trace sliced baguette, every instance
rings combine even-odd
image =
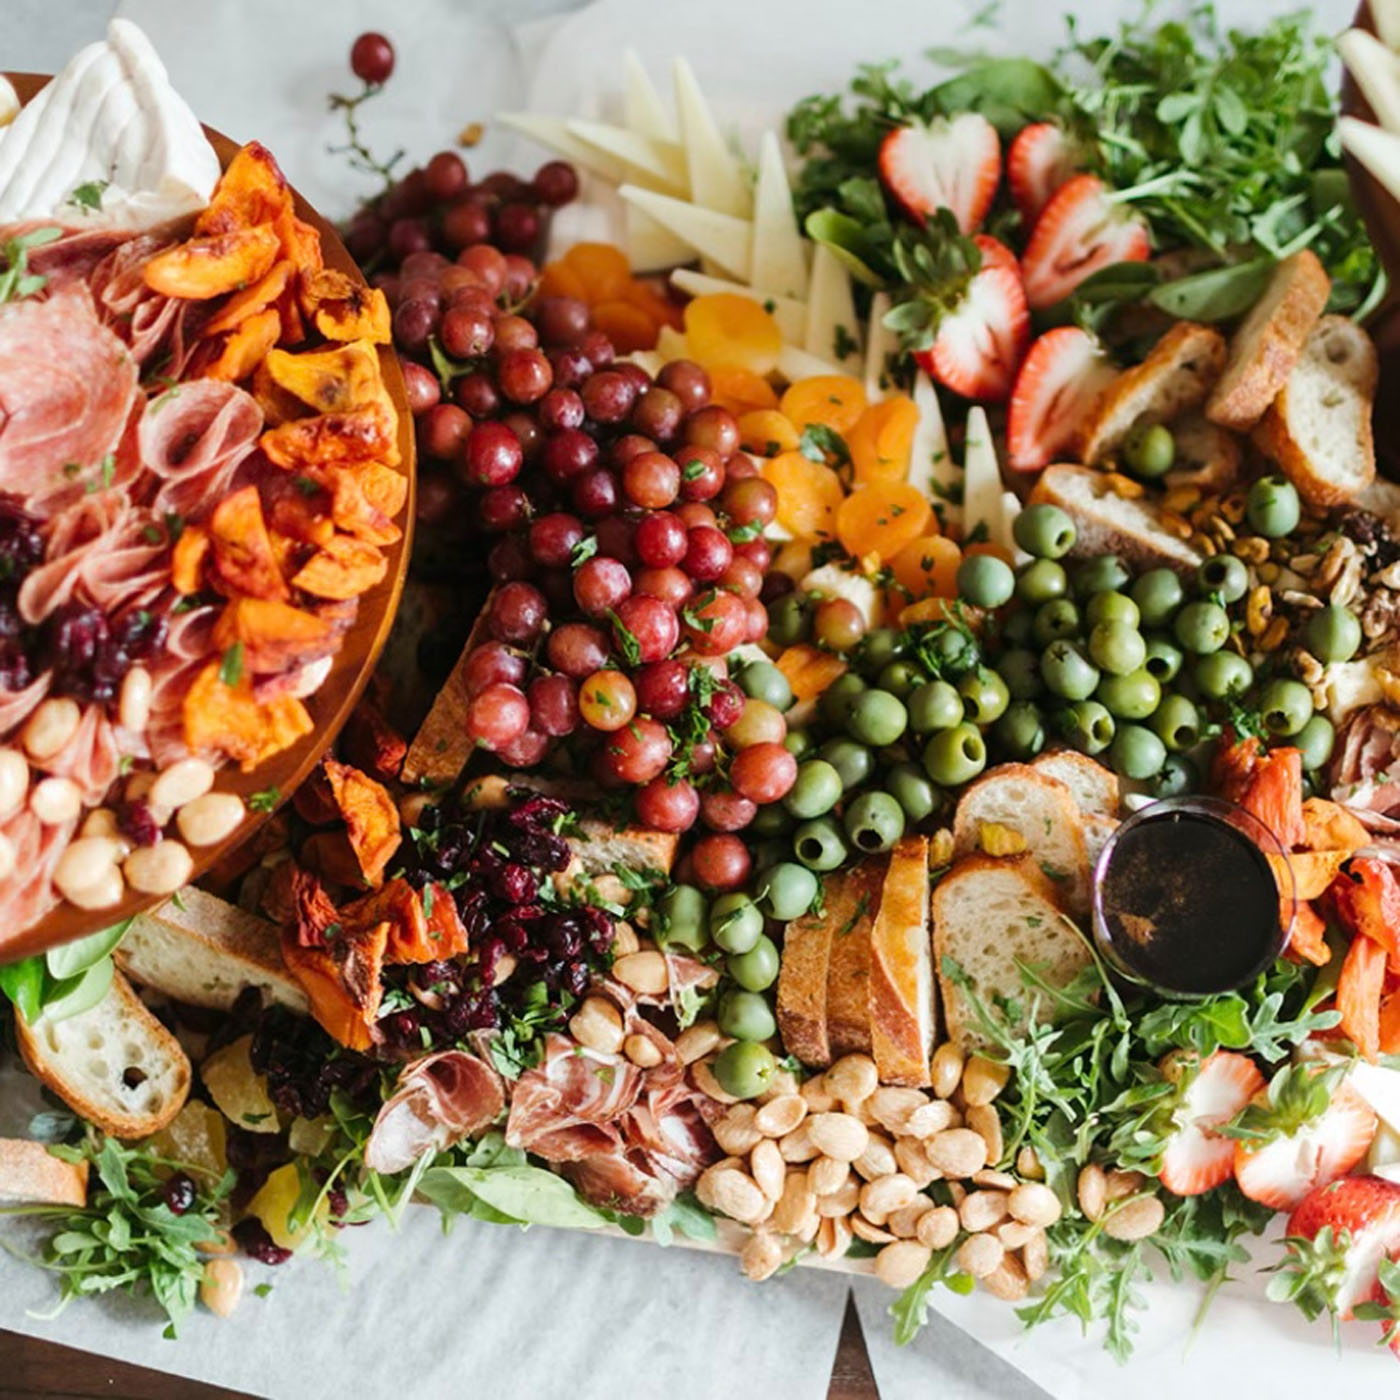
[[[933,891],[934,942],[946,1035],[965,1050],[982,1048],[989,1042],[963,991],[948,974],[946,959],[959,965],[977,995],[995,1015],[994,997],[1003,997],[1019,1003],[1018,1014],[1007,1021],[1013,1034],[1023,1032],[1031,1021],[1031,998],[1025,989],[1018,963],[1035,966],[1051,985],[1064,986],[1089,960],[1089,952],[1062,914],[1054,888],[1029,854],[1007,859],[976,855],[959,860]]]
[[[0,1204],[48,1204],[80,1207],[85,1204],[88,1178],[88,1163],[68,1163],[51,1154],[42,1142],[20,1139],[0,1139]]]
[[[1107,841],[1119,824],[1116,818],[1098,815],[1085,815],[1083,822],[1083,831],[1089,862],[1091,874],[1096,866],[1100,855]]]
[[[180,1044],[143,1004],[119,971],[104,999],[84,1013],[54,1023],[41,1018],[32,1026],[17,1016],[14,1023],[20,1052],[31,1072],[81,1116],[113,1136],[124,1139],[144,1138],[166,1126],[185,1103],[191,1083],[191,1065]]]
[[[982,828],[992,824],[1020,834],[1027,851],[1047,877],[1056,884],[1065,907],[1077,913],[1088,909],[1089,865],[1081,827],[1081,815],[1069,788],[1050,775],[1024,764],[1002,764],[964,790],[955,812],[953,830],[955,859],[981,852]]]
[[[777,1017],[784,1047],[806,1065],[822,1067],[831,1064],[832,1056],[827,1023],[827,998],[833,933],[855,915],[859,892],[849,869],[825,877],[818,909],[786,925],[778,980]]]
[[[1164,566],[1183,574],[1193,573],[1202,561],[1201,553],[1166,529],[1160,512],[1145,499],[1130,499],[1116,494],[1104,472],[1073,465],[1053,464],[1043,471],[1030,495],[1031,502],[1054,504],[1072,516],[1078,534],[1070,556],[1079,559],[1109,553],[1117,554],[1136,569]]]
[[[1093,465],[1115,453],[1136,424],[1168,423],[1203,402],[1226,362],[1226,341],[1212,326],[1179,321],[1163,335],[1143,362],[1120,373],[1098,396],[1079,432],[1080,460]]]
[[[614,873],[620,866],[642,873],[648,870],[669,874],[675,859],[679,838],[677,834],[661,832],[635,826],[618,827],[612,823],[592,818],[585,818],[578,823],[578,831],[567,838],[573,857],[570,866],[587,877]]]
[[[870,993],[873,927],[878,916],[888,861],[882,858],[863,862],[848,872],[852,895],[848,913],[838,919],[828,914],[831,923],[826,1004],[827,1037],[833,1057],[852,1052],[872,1053],[873,1045],[870,1021]]]
[[[1071,749],[1058,749],[1041,754],[1033,760],[1030,766],[1065,785],[1069,790],[1082,816],[1087,817],[1094,815],[1116,819],[1120,803],[1119,779],[1112,771],[1088,756]]]
[[[454,782],[473,754],[474,745],[465,728],[469,699],[466,686],[466,665],[471,654],[486,637],[486,623],[491,599],[489,595],[468,636],[457,661],[435,698],[407,751],[401,770],[401,780],[410,787],[441,787]]]
[[[114,955],[119,966],[134,982],[191,1005],[228,1011],[244,988],[257,987],[268,1002],[275,1002],[306,1015],[310,1009],[306,993],[282,961],[279,930],[274,924],[193,886],[183,891],[178,904],[172,901],[133,921]]]
[[[1367,332],[1344,316],[1323,316],[1309,334],[1297,363],[1251,437],[1256,446],[1276,461],[1307,503],[1319,507],[1331,507],[1351,502],[1374,480],[1376,469],[1372,416],[1379,370],[1377,352]]]
[[[1306,339],[1325,307],[1330,291],[1330,278],[1312,250],[1304,249],[1279,262],[1265,290],[1231,338],[1228,361],[1207,402],[1205,415],[1214,423],[1237,432],[1250,432],[1264,415],[1296,365]]]
[[[1191,411],[1171,424],[1175,447],[1175,463],[1164,479],[1166,486],[1195,486],[1208,493],[1224,493],[1231,489],[1239,477],[1243,461],[1241,438],[1210,422],[1199,411]]]
[[[881,1083],[918,1087],[929,1084],[929,1062],[936,1031],[934,980],[929,922],[928,837],[918,836],[901,839],[891,851],[879,908],[871,933],[869,1013],[873,1054]]]

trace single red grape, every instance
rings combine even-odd
[[[736,553],[727,567],[717,581],[720,587],[735,593],[744,598],[757,598],[763,583],[763,572],[756,564]]]
[[[657,445],[654,440],[643,435],[635,433],[628,433],[618,438],[611,447],[611,459],[619,466],[624,466],[635,457],[644,453],[656,451]]]
[[[663,366],[657,377],[657,383],[677,396],[681,401],[686,412],[692,413],[709,403],[711,391],[711,383],[707,372],[697,363],[687,360],[674,360]]]
[[[427,455],[443,460],[455,460],[462,452],[472,428],[471,417],[456,404],[439,403],[425,414],[418,424],[420,446]]]
[[[727,473],[727,482],[720,498],[721,508],[734,525],[767,525],[775,518],[777,506],[777,492],[771,483],[759,477],[734,480],[731,467]]]
[[[430,247],[412,252],[403,258],[399,270],[400,276],[405,284],[422,280],[432,284],[440,284],[442,274],[445,268],[451,265],[445,256]]]
[[[545,567],[566,568],[570,566],[573,552],[584,536],[583,524],[574,516],[560,511],[538,516],[531,524],[529,530],[529,546],[531,555],[535,562]]]
[[[508,426],[500,422],[487,421],[478,423],[467,438],[464,452],[465,478],[470,484],[486,486],[504,485],[514,480],[523,466],[524,454],[520,441]]]
[[[684,832],[693,826],[700,810],[700,797],[693,785],[683,779],[672,781],[663,776],[654,779],[639,789],[634,796],[635,812],[640,823],[654,830],[670,832]]]
[[[578,726],[580,719],[577,695],[577,683],[567,675],[553,674],[538,677],[530,683],[528,694],[532,727],[552,737],[561,737],[572,733]]]
[[[390,250],[396,258],[403,260],[414,253],[431,250],[431,236],[426,224],[422,219],[406,217],[395,220],[389,229],[388,242]]]
[[[576,348],[566,347],[549,350],[548,355],[553,371],[555,385],[576,390],[593,371],[593,365],[582,351]]]
[[[621,561],[630,568],[637,563],[634,535],[634,521],[623,515],[615,514],[600,520],[595,530],[599,546],[598,553]]]
[[[675,718],[685,707],[689,698],[690,667],[678,658],[669,658],[642,666],[635,675],[634,682],[639,709],[658,719],[667,720]]]
[[[488,615],[489,629],[497,639],[525,646],[532,644],[544,628],[547,616],[546,600],[538,588],[524,581],[512,581],[502,585],[493,596]]]
[[[616,610],[615,633],[621,650],[629,633],[635,641],[638,652],[638,662],[645,663],[660,661],[671,653],[679,640],[679,623],[675,612],[658,598],[643,594],[633,594],[618,604]]]
[[[615,350],[611,341],[604,332],[594,329],[587,334],[581,343],[580,348],[596,369],[601,369],[611,364],[615,356]]]
[[[497,750],[496,755],[503,763],[516,768],[533,768],[541,762],[548,750],[550,742],[550,737],[537,730],[528,729],[515,740]]]
[[[711,696],[706,709],[706,716],[717,730],[725,730],[735,723],[743,713],[746,701],[744,693],[734,681],[724,680]]]
[[[519,687],[524,684],[527,668],[526,658],[499,641],[489,641],[474,648],[463,665],[463,683],[468,696],[475,695],[491,684],[503,683]]]
[[[782,743],[764,742],[746,748],[732,758],[729,771],[730,781],[736,792],[760,805],[776,802],[785,796],[797,778],[797,761]]]
[[[734,543],[734,556],[748,560],[756,565],[765,578],[786,579],[790,587],[793,581],[788,575],[768,573],[772,560],[772,548],[764,537],[758,536],[754,538]]]
[[[745,598],[744,603],[746,618],[745,640],[752,643],[759,643],[766,637],[770,626],[770,619],[764,603],[756,598]]]
[[[517,686],[503,682],[494,682],[472,697],[468,704],[465,722],[466,733],[475,743],[492,750],[502,749],[525,733],[530,721],[530,707],[526,696]]]
[[[689,529],[685,555],[680,566],[691,578],[701,582],[712,582],[720,578],[733,560],[733,547],[722,531],[712,526],[701,525]]]
[[[567,676],[580,680],[601,669],[606,662],[610,653],[609,637],[601,628],[583,622],[565,622],[550,632],[546,645],[546,655],[551,665]]]
[[[572,388],[554,387],[549,390],[539,402],[536,415],[542,428],[549,431],[565,428],[579,428],[584,420],[585,414],[581,398]]]
[[[635,533],[636,548],[640,562],[650,568],[663,568],[678,564],[685,556],[688,546],[688,531],[679,517],[667,511],[661,510],[645,516],[638,522]]]
[[[430,303],[420,300],[402,302],[393,313],[392,326],[395,344],[404,352],[411,355],[424,353],[429,339],[436,329],[438,317],[436,310]]]
[[[669,390],[653,385],[642,392],[632,410],[630,421],[638,431],[648,435],[659,442],[668,442],[675,438],[679,431],[684,414],[684,408],[680,398]]]
[[[660,776],[672,756],[672,743],[668,731],[658,720],[639,714],[626,725],[616,730],[604,745],[607,766],[616,777],[629,784],[642,785]]]
[[[510,351],[500,359],[497,371],[498,382],[504,395],[513,402],[521,404],[534,403],[544,396],[552,386],[552,369],[546,356],[537,349],[519,349]]]
[[[516,351],[536,350],[539,343],[537,330],[533,323],[521,316],[510,314],[497,317],[495,329],[495,350],[498,361]]]
[[[593,728],[609,733],[621,730],[631,722],[636,714],[636,693],[631,681],[618,670],[601,669],[585,679],[580,688],[579,701],[581,718]],[[604,764],[605,771],[611,766]]]
[[[488,418],[498,411],[500,406],[500,397],[494,381],[490,375],[482,371],[474,371],[457,380],[453,391],[456,402],[478,420]]]
[[[350,64],[352,72],[364,82],[377,85],[386,82],[392,74],[395,63],[395,50],[389,39],[381,33],[370,31],[361,34],[354,40],[350,53]]]
[[[552,160],[540,166],[531,183],[536,197],[544,204],[555,207],[567,204],[576,197],[578,190],[578,177],[574,167],[566,161]]]
[[[441,386],[435,375],[424,366],[406,359],[401,364],[410,411],[416,416],[421,415],[441,401]]]
[[[590,327],[590,310],[586,303],[576,298],[555,295],[541,298],[534,308],[534,317],[543,343],[548,346],[561,346],[576,347]]]
[[[558,484],[565,484],[591,470],[596,464],[598,456],[598,445],[595,439],[579,428],[563,428],[552,432],[546,437],[542,448],[541,465],[546,475]]]
[[[636,388],[627,376],[612,370],[595,371],[581,386],[581,395],[589,417],[600,423],[615,423],[623,421],[629,413],[636,398]]]
[[[573,480],[570,493],[575,509],[587,519],[598,520],[616,510],[620,499],[620,487],[616,473],[604,468],[597,468]]]
[[[751,858],[742,840],[731,833],[711,833],[697,839],[691,853],[692,866],[696,878],[701,885],[713,891],[722,892],[740,889],[747,882],[751,869]]]
[[[679,488],[680,469],[671,458],[660,452],[646,452],[631,458],[623,468],[622,482],[624,493],[633,504],[651,510],[663,509],[675,500]]]
[[[545,435],[534,416],[527,411],[518,410],[506,414],[500,421],[515,437],[521,448],[525,461],[534,461],[543,446]]]
[[[683,623],[684,632],[692,647],[699,653],[723,657],[746,639],[748,616],[743,602],[732,593],[710,590],[686,607]]]
[[[725,483],[725,472],[722,458],[713,450],[690,444],[675,450],[674,456],[681,468],[680,496],[687,502],[702,502],[710,500],[720,492]]]
[[[632,581],[626,566],[617,559],[603,556],[595,556],[584,563],[574,574],[573,587],[575,599],[582,612],[591,617],[604,617],[609,611],[617,608],[632,592]]]
[[[424,171],[425,184],[431,197],[440,202],[447,202],[462,194],[468,183],[468,172],[465,164],[459,155],[452,151],[440,151],[429,160]]]
[[[745,452],[739,451],[729,455],[725,460],[726,484],[754,478],[760,476],[758,464]]]
[[[493,298],[499,296],[505,286],[507,266],[504,254],[484,240],[466,248],[459,253],[457,261],[459,265],[470,269],[476,273]]]
[[[457,359],[473,359],[484,355],[491,349],[494,339],[494,320],[489,314],[466,307],[452,307],[443,315],[440,336],[445,353]]]
[[[529,499],[523,489],[513,485],[486,488],[475,501],[474,508],[481,526],[489,533],[502,533],[508,530],[517,529],[528,521],[530,513]]]
[[[497,210],[494,221],[495,239],[499,247],[508,252],[525,252],[533,248],[541,233],[542,224],[538,209],[533,205],[521,202],[503,203]]]
[[[442,213],[440,225],[443,237],[450,249],[461,250],[477,245],[484,245],[490,237],[491,227],[490,212],[478,199],[467,197],[455,201]]]
[[[539,271],[532,260],[517,253],[508,253],[505,259],[505,270],[504,295],[510,301],[517,304],[523,302],[530,295]]]
[[[687,575],[676,566],[649,568],[638,571],[634,579],[635,592],[656,598],[673,609],[679,609],[690,599],[694,591],[693,584]]]
[[[718,453],[721,458],[728,457],[740,448],[740,436],[737,420],[729,410],[718,405],[710,404],[692,413],[685,423],[683,432],[686,443],[696,446],[708,448]]]
[[[756,805],[752,800],[733,790],[712,788],[703,793],[701,804],[701,820],[711,831],[724,832],[738,831],[751,824],[756,814]]]
[[[487,557],[488,570],[492,578],[498,582],[506,582],[528,578],[532,568],[524,535],[511,534],[504,537],[493,546]]]

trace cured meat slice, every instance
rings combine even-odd
[[[642,1071],[623,1057],[584,1049],[565,1036],[553,1034],[546,1037],[544,1055],[539,1065],[525,1072],[514,1085],[505,1141],[552,1161],[570,1161],[620,1146],[621,1138],[613,1123],[635,1103],[642,1084]]]
[[[51,775],[69,778],[80,787],[85,806],[97,806],[118,775],[121,755],[113,725],[102,705],[89,704],[84,707],[78,726],[69,740],[56,754],[43,761],[34,760],[34,766]]]
[[[1400,719],[1381,706],[1367,706],[1351,716],[1344,727],[1330,768],[1331,796],[1354,812],[1369,829],[1385,835],[1400,835]]]
[[[142,463],[161,480],[153,504],[157,513],[173,512],[188,517],[205,514],[227,490],[238,467],[254,447],[263,423],[262,410],[252,396],[229,382],[204,379],[181,384],[153,400],[139,419],[138,441]]]
[[[153,683],[150,714],[146,734],[151,756],[158,766],[164,767],[190,753],[184,741],[183,698],[214,649],[213,630],[220,611],[219,607],[209,606],[172,616],[164,654],[150,669]]]
[[[92,283],[104,261],[116,250],[134,240],[125,231],[113,229],[73,228],[51,242],[30,248],[27,254],[27,267],[30,272],[48,279],[44,290],[49,294],[75,283]],[[0,229],[0,238],[14,237],[41,227],[53,227],[52,221],[31,221],[26,224]]]
[[[62,511],[52,522],[46,544],[46,561],[27,575],[18,592],[18,608],[25,622],[35,625],[74,596],[83,580],[85,567],[91,558],[107,549],[116,539],[128,509],[124,495],[117,491],[102,491],[82,498]]]
[[[430,1055],[409,1066],[400,1079],[395,1093],[381,1107],[366,1145],[364,1162],[372,1170],[386,1174],[402,1171],[427,1152],[443,1150],[492,1124],[504,1108],[504,1091],[499,1075],[479,1058],[464,1051],[450,1050]]]
[[[137,362],[121,340],[98,321],[89,292],[82,286],[62,287],[46,300],[26,299],[0,309],[0,489],[19,495],[30,512],[47,519],[58,504],[70,498],[76,482],[98,482],[104,459],[117,448],[139,391]]]
[[[38,703],[46,696],[52,680],[52,672],[46,670],[21,691],[9,691],[0,686],[0,738],[6,737],[19,727]]]
[[[85,598],[110,616],[148,606],[170,582],[170,549],[165,529],[152,511],[136,509],[129,512],[100,547],[89,552],[81,567],[81,592]]]
[[[0,886],[0,928],[21,930],[31,926],[58,904],[59,898],[52,884],[53,870],[76,829],[76,821],[46,827],[27,809],[15,815],[0,831],[11,842],[15,855],[15,873]]]
[[[102,320],[129,345],[138,363],[159,368],[165,378],[179,378],[188,358],[191,323],[199,324],[210,314],[205,306],[159,293],[147,285],[142,271],[151,258],[173,245],[173,240],[156,234],[145,234],[122,241],[94,266],[89,282]]]

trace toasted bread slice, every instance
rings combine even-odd
[[[1200,411],[1190,411],[1171,424],[1175,445],[1175,464],[1164,479],[1166,486],[1195,486],[1208,493],[1225,493],[1235,485],[1241,473],[1243,454],[1240,438],[1206,419]]]
[[[438,693],[410,745],[401,769],[401,779],[408,786],[441,787],[453,782],[464,769],[475,748],[466,728],[466,718],[469,699],[466,686],[466,664],[472,652],[485,639],[490,600],[489,595],[468,636],[458,659]]]
[[[1164,566],[1183,574],[1193,573],[1202,561],[1201,553],[1167,529],[1158,509],[1145,499],[1130,499],[1116,494],[1104,472],[1073,465],[1053,464],[1042,472],[1030,496],[1031,502],[1054,504],[1070,514],[1078,533],[1071,555],[1078,559],[1109,553],[1117,554],[1136,569]]]
[[[273,924],[193,886],[183,891],[178,899],[134,920],[114,955],[119,966],[134,982],[191,1005],[228,1010],[245,987],[258,987],[268,1002],[276,1002],[305,1015],[310,1008],[305,992],[282,960],[279,929]]]
[[[882,1083],[912,1086],[929,1084],[929,1062],[936,1031],[933,964],[929,922],[928,837],[914,836],[901,839],[891,851],[879,908],[871,933],[869,1011],[873,1057]]]
[[[1259,422],[1294,369],[1308,335],[1323,312],[1330,292],[1330,278],[1312,250],[1304,249],[1279,262],[1266,289],[1231,338],[1228,361],[1207,402],[1206,415],[1210,421],[1237,432],[1249,432]]]
[[[819,908],[788,924],[785,930],[777,994],[777,1017],[784,1047],[805,1064],[822,1067],[831,1064],[832,1056],[827,1023],[827,998],[833,933],[854,917],[860,893],[848,869],[824,877]]]
[[[990,824],[1019,834],[1039,867],[1060,889],[1063,904],[1075,913],[1088,910],[1089,866],[1082,830],[1080,812],[1068,787],[1047,773],[1024,764],[1002,764],[964,790],[956,808],[953,827],[955,859],[982,851],[982,829]]]
[[[187,1099],[191,1080],[191,1065],[178,1041],[143,1004],[119,971],[104,999],[86,1012],[54,1023],[41,1018],[32,1026],[17,1016],[14,1024],[21,1054],[30,1071],[81,1116],[113,1136],[124,1139],[144,1138],[168,1125]]]
[[[1330,507],[1352,502],[1375,478],[1376,466],[1372,416],[1379,370],[1377,351],[1368,333],[1345,316],[1322,316],[1309,334],[1297,363],[1251,437],[1257,447],[1275,460],[1309,505]]]
[[[1082,816],[1096,815],[1116,819],[1119,810],[1120,794],[1118,777],[1109,769],[1088,756],[1071,749],[1057,749],[1042,754],[1033,760],[1030,766],[1065,785],[1069,789]]]
[[[963,991],[950,976],[946,961],[955,962],[969,980],[973,991],[995,1015],[995,998],[1006,998],[1018,1003],[1017,1014],[1006,1019],[1012,1034],[1023,1032],[1031,1022],[1032,996],[1026,991],[1018,964],[1036,967],[1044,979],[1056,986],[1067,984],[1090,959],[1089,951],[1063,915],[1053,887],[1029,854],[1007,859],[975,855],[959,860],[933,891],[934,940],[946,1035],[964,1049],[983,1048],[989,1041]],[[1040,1015],[1047,1015],[1050,1008],[1040,1007]]]
[[[1122,372],[1100,393],[1079,431],[1080,460],[1093,465],[1114,454],[1136,424],[1168,423],[1203,402],[1226,362],[1226,341],[1214,327],[1191,322],[1178,322],[1159,340],[1144,361]]]
[[[1083,820],[1083,831],[1091,874],[1096,866],[1100,855],[1107,841],[1119,824],[1116,818],[1098,815],[1086,815]]]
[[[1356,502],[1357,506],[1381,519],[1394,531],[1400,531],[1400,483],[1378,477],[1361,492]]]
[[[88,1178],[88,1163],[68,1163],[51,1154],[42,1142],[20,1139],[0,1139],[0,1203],[66,1205],[80,1207],[85,1204]]]
[[[873,1043],[870,1022],[871,941],[874,924],[879,911],[888,861],[880,857],[853,867],[847,874],[853,896],[849,912],[841,920],[831,919],[830,944],[826,1001],[827,1035],[833,1057],[852,1052],[872,1053]]]

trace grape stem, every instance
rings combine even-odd
[[[328,100],[330,110],[343,112],[347,131],[347,140],[340,145],[331,144],[327,146],[328,153],[335,155],[345,154],[352,169],[368,174],[377,174],[384,180],[386,191],[393,183],[393,169],[405,154],[402,148],[397,149],[386,161],[379,161],[364,142],[358,124],[358,111],[362,104],[382,91],[384,84],[365,82],[360,92],[353,97],[332,93]]]

